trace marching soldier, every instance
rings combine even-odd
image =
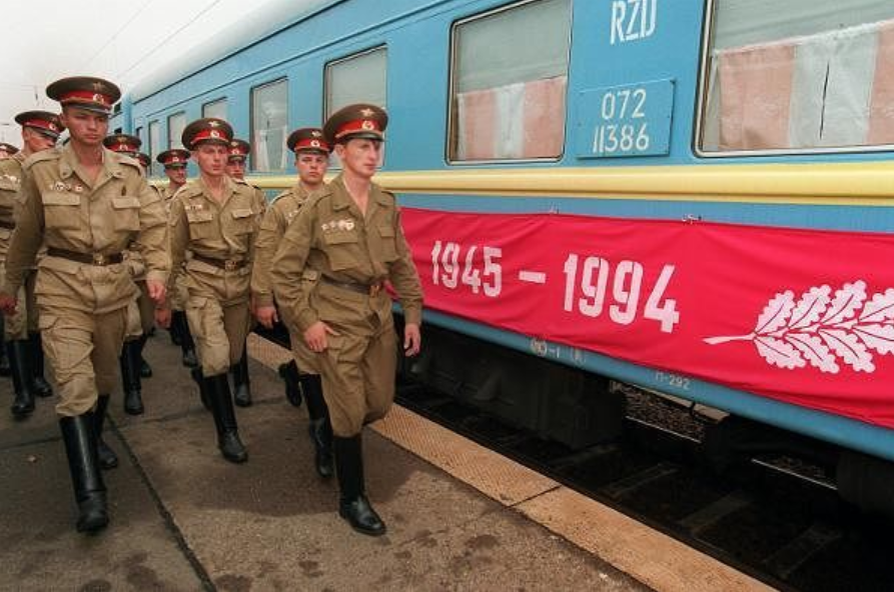
[[[256,258],[252,276],[252,291],[256,307],[256,317],[263,326],[271,329],[278,320],[270,277],[270,264],[287,228],[311,193],[323,187],[329,160],[330,147],[323,137],[322,129],[314,128],[301,128],[291,133],[287,141],[288,148],[295,153],[295,164],[299,178],[295,186],[276,197],[265,214],[256,245]],[[283,318],[290,335],[294,360],[279,367],[279,373],[286,383],[286,397],[296,407],[301,405],[301,391],[305,395],[310,423],[309,432],[316,451],[315,466],[319,475],[325,478],[331,477],[333,473],[332,446],[332,430],[322,392],[321,380],[313,365],[313,355],[308,349],[301,332],[296,327],[292,319]]]
[[[228,369],[242,357],[246,335],[251,323],[250,300],[250,278],[255,239],[265,204],[253,187],[225,175],[229,141],[232,137],[232,127],[225,121],[214,117],[192,121],[184,130],[182,137],[183,145],[189,148],[199,167],[201,177],[188,183],[174,196],[169,219],[174,276],[184,273],[188,295],[186,310],[189,325],[198,345],[200,368],[193,370],[204,401],[213,411],[218,437],[218,446],[224,458],[235,463],[247,461],[247,453],[240,439],[229,386]],[[163,310],[159,316],[163,326],[170,323],[170,310]],[[187,250],[192,253],[192,258],[183,266]]]
[[[35,273],[30,269],[25,278],[25,284],[19,290],[17,298],[21,304],[16,313],[5,320],[5,337],[15,394],[15,399],[11,409],[14,416],[21,417],[29,415],[34,409],[34,396],[48,397],[52,395],[52,389],[44,377],[44,359],[37,319],[36,301],[34,295]],[[64,128],[56,114],[43,111],[27,111],[17,115],[14,120],[22,126],[23,149],[0,163],[0,268],[4,264],[15,222],[14,216],[15,198],[21,182],[24,161],[33,154],[53,148]]]
[[[39,260],[36,290],[44,348],[55,373],[60,400],[56,407],[79,511],[78,531],[97,531],[108,525],[106,490],[98,465],[95,410],[99,393],[108,394],[115,385],[115,360],[122,348],[127,322],[127,307],[138,293],[121,251],[134,244],[146,263],[148,292],[155,302],[164,301],[165,283],[170,265],[166,250],[167,238],[164,211],[160,198],[149,187],[136,161],[103,148],[111,108],[121,95],[118,87],[100,78],[76,77],[59,80],[48,86],[46,95],[62,104],[61,123],[69,129],[70,141],[63,149],[43,151],[28,160],[18,198],[20,212],[7,259],[5,282],[0,293],[0,306],[7,315],[15,311],[17,292],[41,245],[46,247],[46,255]]]
[[[127,414],[138,415],[144,413],[141,379],[151,377],[152,373],[151,368],[143,358],[142,353],[149,334],[154,325],[154,315],[155,305],[149,297],[145,281],[145,266],[139,254],[129,248],[123,253],[131,270],[134,281],[139,289],[139,297],[128,307],[128,325],[124,345],[119,358],[119,362],[124,398],[124,409]],[[139,149],[142,142],[138,137],[127,134],[115,134],[105,138],[102,143],[112,151],[129,156],[139,163]],[[117,458],[113,464],[109,456],[104,463],[113,466],[117,465]],[[143,168],[145,173],[145,166],[140,163]]]
[[[249,407],[252,402],[248,364],[247,347],[244,346],[242,356],[237,364],[231,368],[234,386],[234,402],[241,407]],[[249,143],[240,139],[232,139],[229,143],[226,169],[227,175],[234,179],[244,180],[246,160],[251,148]],[[257,191],[259,199],[266,201],[263,192],[258,188],[251,186]]]
[[[396,337],[392,316],[392,303],[382,285],[387,279],[396,290],[406,318],[403,344],[406,355],[416,355],[421,345],[422,289],[400,223],[400,213],[393,195],[371,182],[378,166],[387,119],[385,111],[371,104],[349,105],[330,116],[324,127],[325,140],[334,146],[343,166],[343,173],[309,198],[290,225],[272,263],[271,274],[277,299],[286,318],[292,318],[314,356],[314,365],[322,377],[323,394],[330,413],[337,475],[340,490],[339,513],[355,530],[368,535],[384,535],[386,528],[365,495],[361,437],[363,425],[384,417],[393,402],[396,366]]]
[[[17,153],[19,149],[13,145],[4,142],[0,142],[0,160],[8,158],[12,156]]]
[[[177,284],[168,296],[168,301],[172,310],[172,314],[170,331],[172,341],[182,349],[182,364],[187,367],[194,368],[198,365],[195,349],[195,344],[187,322],[184,310],[186,300],[185,275],[179,274]],[[170,149],[159,154],[156,160],[162,165],[169,182],[162,192],[167,211],[170,212],[171,201],[175,193],[187,182],[187,165],[191,154],[183,149]]]

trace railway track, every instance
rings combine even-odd
[[[840,500],[836,491],[817,469],[784,459],[762,459],[738,464],[719,475],[705,466],[698,439],[699,421],[690,417],[688,429],[679,430],[680,423],[686,424],[686,411],[664,409],[669,406],[657,401],[659,419],[627,416],[621,439],[578,450],[538,438],[483,414],[447,395],[416,384],[401,384],[398,390],[398,403],[597,500],[639,520],[781,590],[828,591],[894,590],[894,566],[888,521],[864,515]],[[636,405],[641,416],[643,402],[639,400]]]

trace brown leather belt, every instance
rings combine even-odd
[[[8,229],[10,230],[14,230],[15,228],[15,223],[13,222],[0,221],[0,228]]]
[[[109,254],[93,253],[83,253],[52,247],[48,247],[47,252],[49,256],[64,258],[80,263],[97,266],[104,266],[121,263],[123,259],[122,253]]]
[[[321,275],[321,280],[330,285],[373,297],[377,295],[382,290],[383,286],[382,282],[378,282],[371,284],[365,284],[357,282],[343,282],[335,280],[325,275]]]
[[[194,260],[199,261],[226,271],[233,271],[243,267],[248,263],[244,260],[234,260],[228,259],[228,260],[212,258],[203,256],[193,253],[192,258]]]

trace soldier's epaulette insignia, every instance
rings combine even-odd
[[[288,196],[292,195],[292,191],[291,190],[287,190],[280,193],[273,198],[271,202],[271,205],[275,204],[276,202],[282,198],[288,197]]]
[[[61,152],[57,149],[51,149],[47,150],[43,150],[32,154],[24,161],[22,165],[24,169],[28,169],[38,162],[57,160],[61,157]]]

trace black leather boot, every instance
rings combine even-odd
[[[333,462],[332,441],[333,435],[327,407],[322,392],[321,380],[319,375],[304,374],[300,376],[301,385],[304,392],[310,421],[308,430],[315,449],[315,467],[318,474],[324,478],[330,478],[334,473]]]
[[[180,327],[178,331],[181,340],[180,344],[182,352],[182,364],[187,367],[194,368],[198,366],[198,361],[194,341],[190,332],[185,312],[181,311],[174,311],[175,318],[172,323],[176,322]]]
[[[211,402],[213,414],[218,436],[218,446],[224,458],[232,463],[244,463],[247,459],[247,452],[239,437],[236,419],[230,393],[228,377],[225,372],[205,379]]]
[[[94,425],[96,436],[96,446],[98,462],[101,469],[107,470],[112,469],[118,466],[118,458],[116,454],[104,441],[102,434],[104,427],[105,420],[110,399],[110,395],[99,395],[98,397],[96,409],[94,413]]]
[[[244,346],[242,356],[239,362],[230,367],[233,378],[234,388],[234,398],[235,404],[241,407],[247,407],[252,405],[252,397],[250,387],[250,382],[248,370],[247,350]]]
[[[182,334],[179,320],[178,319],[180,316],[186,314],[182,311],[172,310],[171,322],[168,330],[171,341],[173,345],[180,346],[182,345]]]
[[[295,361],[291,360],[290,362],[282,364],[278,367],[278,373],[285,383],[285,394],[288,401],[293,407],[300,407],[302,402],[302,396],[299,371]]]
[[[42,347],[42,341],[40,333],[29,333],[29,342],[31,357],[31,366],[33,378],[34,393],[40,397],[49,397],[53,395],[53,390],[50,384],[46,380],[44,374],[44,355]]]
[[[106,490],[98,464],[96,449],[94,418],[93,412],[88,412],[82,415],[74,417],[63,417],[59,421],[66,452],[76,500],[78,504],[79,514],[76,527],[79,532],[95,532],[107,527],[109,520],[107,508]]]
[[[138,340],[131,340],[124,343],[121,355],[119,359],[124,395],[124,409],[126,413],[133,415],[139,415],[145,412],[141,396],[140,362],[139,351],[140,344]]]
[[[143,352],[145,344],[149,337],[149,334],[145,333],[137,340],[138,346],[139,372],[141,378],[151,378],[153,374],[151,367],[143,357]]]
[[[32,376],[30,365],[30,350],[29,343],[24,340],[14,340],[5,342],[15,394],[14,402],[11,407],[11,412],[15,417],[20,418],[30,415],[35,410],[35,405]]]
[[[340,490],[339,515],[350,523],[351,527],[360,533],[372,536],[379,536],[385,534],[386,527],[369,502],[365,494],[362,452],[362,436],[359,434],[349,438],[333,437],[336,460],[337,473]]]
[[[0,376],[7,377],[11,375],[11,371],[5,345],[5,341],[4,337],[5,333],[5,316],[0,313]]]
[[[196,383],[198,387],[201,401],[206,411],[212,411],[211,399],[209,394],[209,390],[207,382],[200,367],[196,367],[191,369],[190,373],[192,378]]]

